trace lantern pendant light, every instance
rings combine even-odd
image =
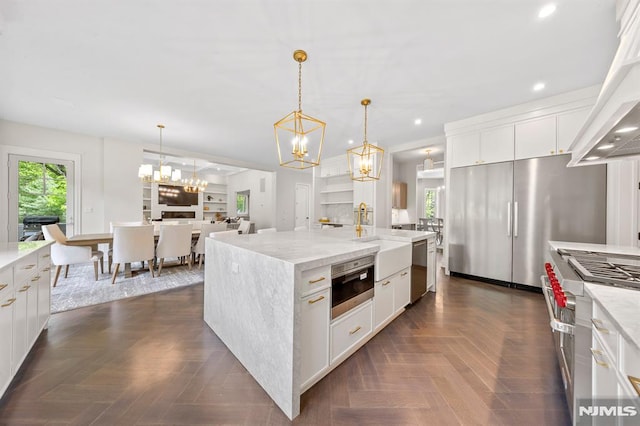
[[[196,161],[194,158],[194,165],[193,174],[191,179],[184,179],[182,180],[184,191],[188,193],[193,193],[204,192],[208,184],[207,180],[197,178],[196,171]]]
[[[162,131],[165,126],[161,124],[157,124],[160,134],[160,156],[158,170],[153,170],[153,166],[150,164],[143,164],[139,166],[138,176],[143,182],[148,183],[152,182],[155,183],[167,183],[170,181],[180,180],[181,174],[179,169],[172,170],[171,166],[163,164],[164,156],[162,146]]]
[[[326,123],[303,113],[301,106],[302,81],[301,74],[302,64],[307,58],[306,52],[302,50],[296,50],[293,55],[294,60],[298,63],[298,109],[292,112],[274,124],[274,130],[280,166],[298,169],[304,169],[320,165],[320,158],[324,139]],[[291,142],[290,154],[288,147]]]
[[[367,121],[368,119],[367,108],[371,103],[371,99],[363,99],[360,104],[364,106],[364,138],[363,145],[347,150],[348,161],[351,179],[355,181],[365,182],[379,180],[381,174],[384,150],[381,148],[369,143],[367,139]]]

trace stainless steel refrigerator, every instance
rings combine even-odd
[[[544,258],[548,240],[597,243],[606,243],[606,165],[597,165],[566,168],[571,155],[563,155],[457,168],[452,169],[450,175],[450,186],[449,269],[453,272],[511,283],[540,287],[540,277],[544,272]]]

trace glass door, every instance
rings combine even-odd
[[[57,223],[65,234],[69,236],[74,234],[73,206],[73,174],[74,166],[73,161],[43,158],[19,155],[9,155],[10,174],[9,179],[9,241],[20,241],[40,238],[41,226],[45,224]]]

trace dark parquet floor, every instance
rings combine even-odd
[[[542,295],[441,275],[437,295],[430,293],[404,313],[366,345],[302,396],[301,414],[293,424],[324,425],[565,425],[569,420]],[[202,320],[203,285],[197,285],[52,315],[49,329],[43,333],[0,404],[0,425],[204,425],[223,424],[278,425],[291,423]]]

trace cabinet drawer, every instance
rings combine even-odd
[[[372,303],[369,301],[356,309],[331,325],[331,362],[333,363],[338,358],[370,334],[372,330]]]
[[[620,370],[625,382],[631,386],[635,392],[633,395],[640,396],[640,350],[634,345],[630,343],[625,339],[621,339],[621,361]]]
[[[48,247],[47,249],[43,249],[39,251],[38,252],[38,269],[41,270],[45,268],[50,268],[51,264],[51,259],[50,250]]]
[[[307,270],[301,272],[301,292],[303,296],[314,292],[331,285],[331,266],[329,265]]]
[[[21,259],[14,264],[14,282],[16,286],[20,285],[22,282],[37,272],[38,258],[37,253],[33,253]]]
[[[10,297],[9,295],[13,293],[13,268],[9,267],[0,271],[0,300],[6,299]]]
[[[611,358],[595,331],[594,330],[592,338],[592,346],[590,350],[592,357],[592,393],[594,398],[616,398],[618,394],[618,378],[616,370],[615,359]]]
[[[593,315],[591,320],[592,324],[593,333],[597,335],[600,340],[605,346],[615,363],[618,357],[618,332],[609,315],[595,302],[593,305]]]

